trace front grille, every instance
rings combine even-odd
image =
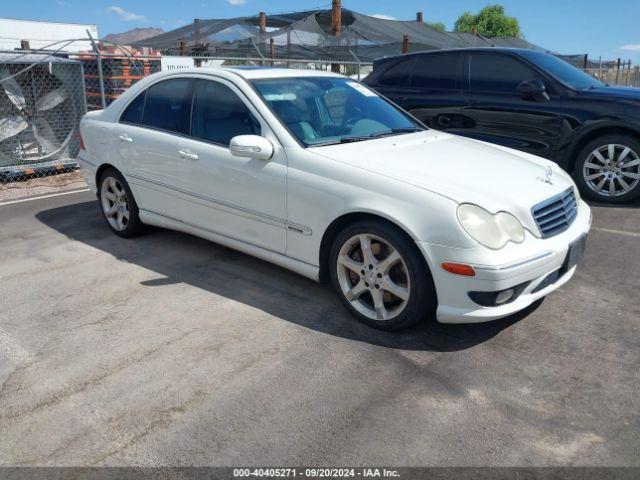
[[[558,234],[566,230],[576,218],[577,214],[577,204],[573,188],[569,188],[564,192],[536,205],[532,209],[532,213],[535,221],[539,228],[543,238],[548,238]]]

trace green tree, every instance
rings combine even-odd
[[[445,32],[446,30],[446,25],[442,22],[426,22],[427,25],[432,28],[441,32]]]
[[[469,12],[464,12],[457,20],[454,27],[455,31],[472,33],[474,31],[479,34],[487,37],[508,36],[523,38],[519,24],[516,18],[505,15],[504,6],[496,4],[497,5],[488,5],[475,15]]]

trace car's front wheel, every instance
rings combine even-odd
[[[432,315],[435,311],[437,303],[434,285],[428,268],[414,243],[396,228],[384,222],[372,221],[362,221],[345,228],[335,239],[330,258],[332,283],[342,302],[352,314],[362,322],[379,329],[396,330],[407,328]]]
[[[138,207],[128,184],[120,172],[112,168],[108,168],[102,175],[100,179],[98,193],[101,210],[106,221],[110,229],[116,234],[125,238],[130,238],[138,234],[143,227],[138,215]]]
[[[640,197],[640,142],[632,136],[615,134],[604,136],[594,140],[585,145],[578,155],[574,173],[574,177],[583,196],[592,200],[610,203],[625,203]]]

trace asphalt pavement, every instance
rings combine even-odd
[[[188,235],[155,229],[134,240],[119,239],[108,231],[92,194],[85,192],[0,206],[0,465],[116,465],[229,466],[254,465],[521,466],[640,466],[640,207],[594,207],[594,223],[585,260],[570,283],[521,315],[481,325],[455,326],[428,324],[404,333],[381,333],[353,321],[330,289],[262,261]]]

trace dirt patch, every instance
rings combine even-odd
[[[80,170],[71,172],[42,177],[36,177],[24,180],[2,183],[0,181],[0,201],[9,200],[38,195],[82,188],[87,186]]]

